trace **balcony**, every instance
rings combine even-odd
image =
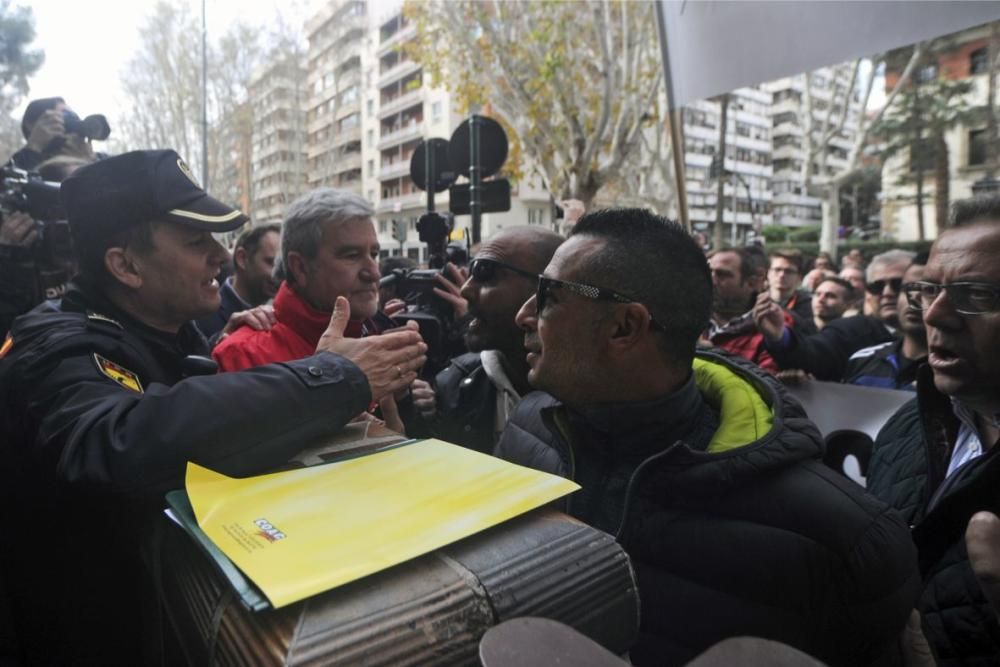
[[[333,164],[333,169],[334,173],[339,173],[348,171],[361,169],[362,158],[360,153],[351,153],[334,159]]]
[[[797,159],[803,157],[803,149],[799,146],[792,144],[776,147],[773,152],[772,157],[774,160],[785,159]]]
[[[310,21],[306,27],[307,37],[309,44],[307,55],[310,60],[325,52],[339,42],[344,36],[353,31],[363,31],[367,28],[365,17],[351,14],[340,18],[336,26],[323,32],[322,27],[332,15],[326,16],[315,22]]]
[[[380,136],[377,146],[379,150],[383,150],[392,146],[398,145],[416,139],[421,138],[423,134],[423,128],[422,123],[414,121],[402,128],[388,134],[384,134]]]
[[[387,102],[382,103],[378,113],[379,119],[383,119],[406,109],[422,101],[423,97],[423,90],[421,86],[415,89],[405,93]]]
[[[389,198],[384,198],[377,204],[377,212],[397,212],[412,208],[421,208],[426,202],[426,193],[418,191]]]
[[[395,179],[409,174],[410,170],[410,159],[400,159],[393,163],[381,166],[378,173],[378,177],[380,181]]]
[[[377,87],[381,89],[421,69],[421,65],[412,60],[405,60],[390,68],[380,75],[377,81]]]
[[[354,127],[334,134],[333,139],[333,145],[338,147],[353,142],[361,142],[361,127]]]
[[[340,105],[336,108],[335,117],[338,121],[353,113],[361,113],[361,102],[359,98],[352,101]]]
[[[379,44],[376,55],[380,58],[404,42],[408,41],[416,36],[416,24],[410,23]]]
[[[306,130],[307,134],[311,136],[317,131],[330,126],[333,120],[332,115],[328,113],[326,113],[311,120],[307,123]]]

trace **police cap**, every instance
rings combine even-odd
[[[209,196],[196,181],[186,163],[172,150],[145,150],[130,152],[101,160],[78,169],[61,184],[61,196],[74,243],[80,247],[105,241],[115,234],[142,223],[154,220],[172,222],[196,229],[218,233],[236,229],[248,221],[245,215]]]

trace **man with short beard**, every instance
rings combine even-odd
[[[848,281],[835,277],[826,277],[819,282],[811,298],[812,303],[813,323],[817,331],[821,331],[830,323],[842,317],[844,313],[854,300],[853,289]]]
[[[905,291],[906,287],[921,280],[927,260],[927,252],[916,257],[903,276],[903,287],[898,296],[898,315],[900,337],[896,340],[861,349],[854,353],[849,360],[844,376],[844,383],[885,388],[914,390],[918,369],[927,359],[927,344],[926,331],[920,311],[910,307]]]
[[[917,606],[922,616],[924,632],[939,666],[996,664],[1000,651],[1000,622],[970,564],[970,554],[982,565],[982,553],[974,539],[967,549],[966,530],[974,538],[977,531],[972,519],[984,511],[996,514],[1000,508],[1000,353],[1000,196],[957,201],[950,224],[934,242],[921,280],[904,287],[911,305],[922,312],[929,354],[928,363],[918,374],[916,398],[902,407],[888,422],[878,436],[869,468],[868,489],[898,511],[910,526],[920,557],[924,589]]]
[[[251,228],[240,235],[233,250],[233,273],[220,287],[221,304],[218,310],[209,317],[199,319],[196,323],[200,331],[207,337],[223,332],[232,315],[265,304],[276,295],[277,287],[272,275],[278,251],[281,227],[276,223]],[[235,322],[225,334],[237,328]]]
[[[523,334],[514,320],[518,310],[537,288],[537,278],[564,239],[556,233],[535,227],[515,227],[500,232],[485,242],[469,266],[469,277],[461,289],[461,295],[467,302],[470,319],[464,341],[471,352],[452,359],[450,365],[435,377],[437,409],[431,428],[436,437],[486,453],[491,453],[510,413],[530,389]]]
[[[764,340],[752,316],[752,310],[757,294],[762,292],[763,275],[768,260],[763,254],[749,248],[717,250],[710,254],[708,259],[713,285],[712,317],[705,337],[713,345],[750,361],[771,373],[776,373],[779,369],[764,344]],[[793,326],[792,317],[782,310],[780,315],[783,325]]]

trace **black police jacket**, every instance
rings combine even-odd
[[[1000,446],[994,445],[978,458],[962,466],[949,477],[945,476],[960,426],[949,399],[935,388],[931,368],[924,366],[918,373],[916,398],[899,409],[878,434],[868,473],[868,490],[899,511],[912,528],[913,538],[917,546],[924,586],[918,606],[922,616],[924,631],[939,665],[996,665],[1000,660],[1000,624],[968,562],[964,536],[969,520],[978,511],[1000,512]]]
[[[187,460],[234,477],[262,472],[286,461],[315,439],[335,432],[366,408],[371,398],[366,378],[352,362],[327,352],[299,361],[268,365],[239,373],[186,377],[196,365],[186,355],[207,353],[204,340],[189,323],[177,336],[164,335],[133,320],[84,286],[71,285],[60,307],[49,302],[15,321],[6,353],[0,361],[0,450],[2,454],[0,557],[24,664],[140,664],[143,590],[138,546],[151,515],[163,509],[163,491],[182,486]]]
[[[894,659],[898,639],[920,590],[915,550],[899,514],[820,462],[821,436],[786,390],[744,361],[701,352],[696,357],[710,366],[695,367],[695,379],[707,403],[721,407],[717,439],[725,434],[730,446],[699,451],[682,441],[649,442],[655,452],[633,467],[626,480],[605,479],[601,486],[625,497],[606,497],[606,502],[621,508],[615,532],[636,569],[642,606],[639,643],[629,652],[635,665],[681,665],[720,640],[745,634],[787,643],[832,665],[886,664]],[[580,467],[577,431],[568,429],[567,409],[549,395],[535,392],[524,398],[511,418],[497,448],[497,456],[519,464],[570,477]],[[607,447],[612,452],[618,445],[612,435]],[[576,512],[571,495],[567,509]]]

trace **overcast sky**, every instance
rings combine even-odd
[[[113,121],[123,106],[120,85],[120,74],[138,45],[138,28],[152,12],[156,0],[15,0],[31,6],[35,17],[36,39],[32,46],[45,50],[45,62],[37,75],[30,80],[31,88],[28,96],[12,114],[19,121],[28,100],[41,97],[62,96],[82,116],[94,113],[105,113]],[[291,25],[301,25],[327,0],[205,0],[209,39],[224,33],[227,25],[239,19],[252,25],[269,26],[281,13]],[[400,0],[369,0],[378,17],[397,6]],[[200,16],[201,0],[184,0],[189,1],[193,15]],[[872,97],[881,98],[879,90]]]
[[[155,5],[155,0],[87,0],[82,2],[66,0],[19,0],[32,8],[35,17],[36,39],[32,46],[45,50],[45,63],[32,80],[29,96],[13,114],[18,121],[29,99],[61,95],[79,114],[102,113],[112,116],[120,101],[120,73],[138,45],[138,30]],[[253,25],[270,25],[280,13],[301,25],[319,0],[205,0],[209,39],[225,32],[226,25],[238,19]],[[200,16],[201,0],[185,0],[190,3],[193,15]]]

